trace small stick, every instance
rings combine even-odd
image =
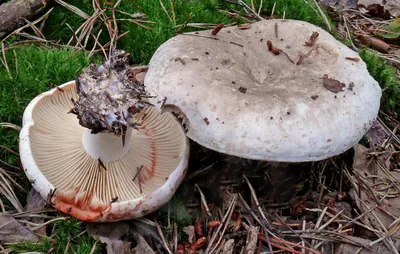
[[[275,37],[278,38],[278,23],[275,23]]]
[[[259,203],[254,189],[247,177],[244,174],[243,177],[247,183],[251,193],[251,195],[256,205],[257,206],[262,218],[263,218],[264,221],[268,228],[271,228],[271,225],[267,219]]]
[[[360,58],[352,57],[345,57],[346,60],[354,61],[355,62],[359,62],[360,60]]]
[[[53,189],[55,190],[50,189],[50,193],[49,191],[46,201],[47,206],[48,205],[52,205],[52,202],[51,201],[54,196],[56,192],[57,188]]]
[[[58,86],[56,86],[56,89],[61,92],[64,92],[64,90]]]
[[[298,244],[288,241],[276,238],[271,238],[271,241],[283,244],[285,244],[296,247],[301,248],[316,254],[321,252],[319,252],[310,248],[304,247]]]
[[[270,17],[272,18],[273,17],[276,6],[276,2],[274,2],[274,5],[273,5]]]
[[[313,0],[314,4],[317,6],[319,13],[322,17],[325,23],[329,30],[330,32],[332,29],[332,28],[325,14],[322,10],[317,1],[315,0]]]
[[[101,160],[99,156],[98,161],[99,164],[98,165],[99,172],[101,169],[101,167],[105,169],[106,171],[107,169],[104,164]]]
[[[161,110],[164,108],[167,98],[166,96],[165,96],[160,107],[160,111]]]
[[[156,225],[157,230],[160,236],[163,243],[164,247],[169,254],[173,254],[168,245],[168,244],[165,239],[164,235],[160,226],[157,221],[154,221]]]
[[[137,172],[134,177],[132,181],[134,182],[136,179],[137,177],[138,179],[138,181],[140,194],[142,193],[141,182],[141,172],[143,168],[143,165],[139,166],[141,167],[137,167]]]
[[[159,1],[162,8],[165,13],[169,19],[171,23],[174,23],[171,17],[168,13],[168,12],[165,7],[162,1],[163,0],[161,0]]]
[[[282,51],[281,51],[293,65],[294,63],[294,62],[289,56],[286,52]]]
[[[260,15],[262,8],[263,4],[263,0],[261,0],[258,11],[257,15],[260,16]]]
[[[232,198],[231,202],[221,222],[221,223],[215,231],[210,240],[207,249],[206,248],[206,253],[212,253],[216,250],[222,239],[226,230],[229,225],[229,221],[231,217],[234,210],[237,199],[237,194],[234,194]],[[212,247],[212,245],[216,238],[217,238],[218,234],[221,230],[222,229],[222,231],[218,240],[214,247]],[[222,228],[223,226],[224,226],[223,230]]]
[[[282,50],[277,48],[273,46],[271,41],[269,39],[267,42],[268,50],[274,54],[275,55],[279,55],[280,53],[284,54],[291,63],[294,64],[293,60],[291,59],[287,53]]]
[[[195,34],[184,34],[180,33],[182,34],[177,34],[180,35],[189,36],[200,37],[209,39],[218,40],[219,40],[219,38],[208,36],[199,35]]]
[[[206,211],[208,216],[211,217],[212,217],[212,214],[211,214],[207,204],[206,198],[205,197],[201,190],[197,184],[195,184],[196,189],[199,191],[201,198],[202,203]]]
[[[315,49],[314,47],[313,49],[312,49],[306,54],[299,53],[299,58],[296,64],[296,65],[300,65],[304,59],[308,58]]]
[[[238,43],[237,43],[230,41],[230,43],[237,46],[244,47],[244,46]]]
[[[184,66],[186,64],[184,60],[182,58],[178,57],[176,57],[175,60],[175,62],[180,61]]]
[[[282,245],[276,243],[272,243],[271,241],[271,246],[284,250],[290,252],[288,253],[302,254],[301,252],[297,251],[294,249],[290,247],[286,247]],[[266,243],[268,241],[263,237],[265,236],[260,235],[259,234],[258,239],[261,241]]]
[[[6,56],[5,53],[4,44],[2,40],[1,45],[2,52],[3,58],[3,60],[0,59],[0,60],[6,69],[7,72],[9,77],[12,80],[13,79],[8,65],[7,62]]]

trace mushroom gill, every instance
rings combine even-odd
[[[71,98],[77,101],[77,97],[75,82],[71,82],[60,90],[55,91],[53,95],[45,96],[33,109],[32,116],[35,124],[30,129],[30,139],[32,154],[37,165],[43,174],[59,193],[79,189],[79,193],[90,193],[101,202],[108,203],[112,201],[119,202],[135,199],[151,193],[165,183],[169,176],[177,167],[181,160],[181,155],[184,149],[185,143],[177,129],[179,124],[169,113],[160,115],[154,107],[147,108],[137,116],[140,124],[137,131],[133,131],[131,137],[131,145],[127,153],[120,160],[99,162],[98,158],[94,158],[85,151],[82,142],[82,138],[86,129],[79,124],[75,116],[67,113],[73,105]]]

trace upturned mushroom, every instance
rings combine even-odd
[[[140,69],[128,67],[127,54],[118,51],[110,61],[101,66],[91,65],[78,75],[76,82],[72,81],[39,95],[28,104],[23,116],[23,127],[20,134],[20,157],[26,174],[35,189],[57,209],[85,221],[113,221],[130,219],[146,215],[166,203],[173,195],[186,173],[189,153],[189,145],[183,128],[171,113],[162,114],[149,103],[144,87],[137,79]]]
[[[380,104],[381,92],[379,85],[369,74],[365,64],[358,55],[321,28],[305,22],[290,20],[267,20],[248,25],[225,28],[218,32],[204,31],[178,35],[162,45],[152,57],[145,79],[145,86],[154,97],[149,100],[160,109],[161,103],[165,98],[164,110],[172,111],[181,116],[187,129],[187,136],[201,145],[210,149],[227,154],[251,159],[287,162],[318,161],[345,152],[359,141],[370,127],[372,122],[377,116]]]

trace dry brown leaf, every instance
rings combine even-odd
[[[133,235],[137,243],[136,247],[133,249],[132,253],[143,254],[153,254],[155,253],[153,250],[146,241],[140,233],[134,232]]]
[[[345,9],[355,8],[357,4],[357,0],[321,0],[321,3],[325,6],[331,6],[338,10],[343,10],[341,9],[347,8]]]
[[[189,243],[192,243],[194,239],[195,235],[195,230],[194,226],[191,225],[183,228],[183,232],[184,232],[188,235],[188,239]]]
[[[46,204],[46,202],[38,192],[33,188],[29,191],[27,198],[26,210],[29,211],[40,210],[44,208]]]
[[[355,181],[358,185],[359,191],[353,189],[349,194],[363,214],[365,212],[377,205],[380,206],[372,211],[387,229],[394,220],[392,216],[396,217],[400,217],[400,197],[394,196],[387,196],[388,193],[397,193],[397,188],[400,188],[400,173],[391,171],[390,176],[377,166],[380,159],[380,164],[384,164],[384,157],[378,158],[367,154],[368,148],[361,145],[357,145],[354,147],[355,153],[353,163],[353,167],[358,177],[354,177]],[[376,228],[380,228],[380,224],[373,215],[370,213],[366,215]],[[383,199],[379,204],[377,199]],[[360,194],[359,199],[354,196]],[[389,186],[392,183],[398,186]],[[377,192],[380,189],[386,189],[383,191]],[[387,213],[393,215],[389,216]]]
[[[0,241],[9,242],[13,242],[13,243],[17,242],[28,241],[37,241],[38,237],[31,231],[23,226],[18,222],[9,214],[7,213],[0,213]]]
[[[235,244],[235,240],[233,239],[229,239],[229,240],[225,242],[224,246],[221,253],[224,254],[232,254],[234,249]]]
[[[94,238],[107,245],[106,248],[108,254],[127,254],[131,253],[130,249],[131,243],[126,240],[122,240],[124,236],[128,236],[132,233],[130,227],[128,223],[120,222],[116,222],[114,223],[99,224],[92,223],[87,226],[88,233]]]
[[[375,17],[385,19],[387,20],[391,18],[391,16],[388,10],[385,9],[384,6],[383,6],[379,4],[374,4],[367,6],[366,10],[367,8],[368,12],[367,12],[370,16]]]
[[[162,244],[162,240],[159,235],[156,227],[155,226],[151,226],[143,222],[136,220],[132,221],[133,231],[138,233],[147,239],[149,239],[150,238],[155,240],[158,244]]]
[[[40,210],[44,208],[46,204],[46,202],[37,191],[33,188],[32,187],[28,194],[27,201],[26,209],[27,211],[31,211]],[[44,222],[44,218],[36,217],[32,218],[26,218],[27,220],[37,224],[43,224]],[[46,234],[46,226],[45,226],[33,231],[37,234],[43,236]]]
[[[382,243],[377,244],[372,246],[372,250],[364,249],[360,250],[360,247],[348,244],[343,243],[339,243],[337,247],[335,248],[336,250],[335,254],[336,253],[350,253],[369,254],[373,254],[377,253],[382,254],[389,254],[393,253]],[[355,242],[368,246],[368,245],[373,241],[362,238],[350,236],[347,236],[347,238]],[[398,249],[400,246],[397,246]]]
[[[347,85],[343,83],[338,80],[331,78],[329,78],[327,74],[325,74],[322,79],[323,79],[323,85],[330,91],[334,93],[338,93],[342,91],[344,91],[344,89],[346,86]]]
[[[383,129],[381,125],[377,120],[373,121],[372,125],[370,129],[367,133],[366,135],[368,136],[371,148],[372,147],[374,147],[382,145],[384,142],[388,137],[388,136]]]
[[[400,14],[400,0],[384,0],[386,1],[378,0],[358,0],[358,4],[360,5],[364,5],[366,7],[370,6],[374,4],[378,4],[383,6],[385,10],[386,10],[393,16],[398,16],[396,15]]]

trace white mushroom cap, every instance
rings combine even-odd
[[[342,153],[356,144],[370,127],[372,120],[376,118],[380,106],[381,89],[378,84],[369,74],[365,64],[358,55],[321,28],[305,22],[289,20],[269,20],[251,24],[249,29],[238,27],[224,28],[215,36],[209,31],[178,35],[162,45],[152,57],[145,79],[145,85],[149,94],[157,96],[150,101],[159,107],[166,96],[165,106],[181,112],[186,116],[187,133],[188,137],[206,147],[223,153],[251,159],[294,162],[321,160]],[[276,55],[268,49],[267,40],[272,41],[272,46],[282,50]],[[319,33],[313,46],[306,45],[314,31]],[[300,53],[307,56],[297,65]]]
[[[154,107],[150,107],[140,114],[137,119],[142,119],[138,131],[134,130],[128,135],[126,145],[122,147],[121,138],[110,134],[90,134],[89,130],[79,125],[75,115],[67,114],[73,106],[71,99],[77,100],[75,81],[63,85],[58,89],[53,89],[38,96],[27,106],[23,118],[23,127],[20,133],[20,155],[25,172],[33,186],[46,200],[50,194],[50,199],[57,209],[86,221],[112,221],[130,219],[142,216],[157,209],[170,199],[186,174],[189,152],[189,144],[183,129],[178,121],[170,113],[160,114]],[[97,142],[98,147],[104,145],[104,150],[89,145]],[[98,160],[99,156],[102,161],[102,166]],[[137,168],[141,168],[139,175]]]

